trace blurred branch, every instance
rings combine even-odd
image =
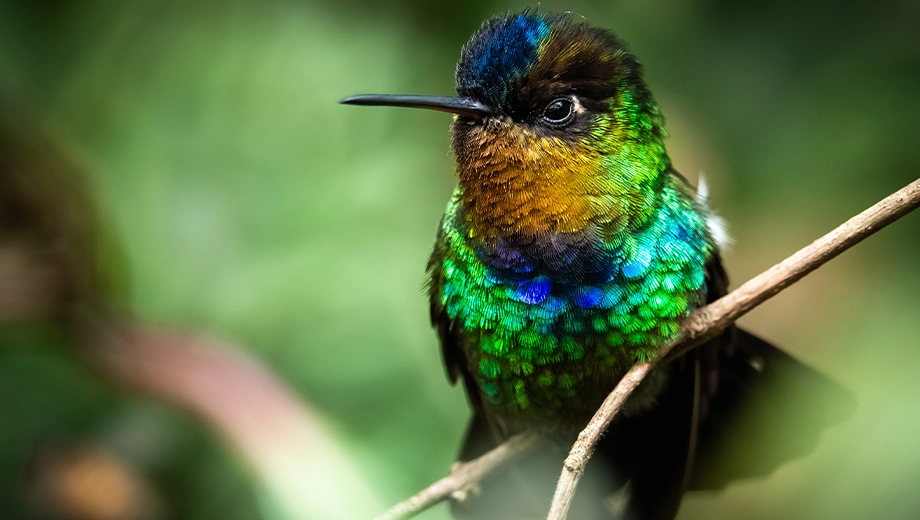
[[[86,311],[80,316],[83,327],[81,351],[91,366],[106,378],[192,412],[220,433],[242,456],[278,502],[288,518],[349,518],[376,503],[373,492],[332,436],[329,427],[314,410],[256,359],[241,349],[218,340],[179,332],[159,330],[95,311]]]
[[[749,311],[852,246],[920,206],[920,178],[849,220],[835,229],[715,302],[696,310],[683,322],[679,335],[659,352],[654,360],[634,365],[607,397],[572,447],[565,460],[547,520],[561,520],[565,519],[578,482],[601,436],[627,399],[656,364],[669,361],[713,338]],[[488,473],[534,449],[537,445],[531,438],[516,435],[476,460],[455,465],[450,475],[392,508],[377,519],[394,520],[411,517],[458,492],[472,488]],[[487,471],[468,472],[463,470],[474,465]]]
[[[231,344],[189,333],[161,330],[110,310],[111,291],[106,286],[111,272],[102,273],[106,252],[100,245],[101,227],[80,170],[24,118],[11,115],[0,98],[0,326],[30,322],[56,325],[80,356],[101,377],[193,413],[225,439],[247,463],[271,501],[265,501],[280,518],[326,518],[345,519],[379,510],[379,502],[323,417],[256,358]]]

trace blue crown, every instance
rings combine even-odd
[[[539,44],[550,33],[550,26],[545,17],[535,12],[525,12],[520,14],[494,18],[485,23],[464,48],[457,68],[456,77],[458,94],[475,98],[493,107],[502,107],[506,100],[510,86],[517,80],[525,75],[537,61]]]

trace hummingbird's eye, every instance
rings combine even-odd
[[[558,98],[549,103],[544,110],[542,116],[543,122],[552,127],[560,128],[566,126],[574,117],[574,104],[570,99],[564,98]]]

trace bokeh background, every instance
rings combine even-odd
[[[0,315],[0,509],[2,518],[152,518],[219,519],[359,518],[382,510],[445,474],[453,460],[468,414],[462,391],[446,384],[422,289],[425,262],[453,182],[447,115],[419,111],[339,106],[342,96],[366,92],[451,94],[460,45],[492,14],[526,6],[521,2],[321,1],[123,2],[59,1],[0,3],[0,90],[15,135],[37,133],[71,165],[81,190],[59,183],[56,197],[81,197],[90,205],[102,299],[142,322],[222,338],[267,368],[306,408],[322,455],[284,475],[266,475],[228,434],[189,410],[125,383],[114,383],[75,352],[74,340],[44,319]],[[857,212],[920,176],[920,3],[911,0],[734,2],[713,0],[571,1],[541,1],[542,8],[571,11],[626,38],[646,68],[647,79],[668,120],[670,152],[677,168],[692,179],[705,172],[713,205],[729,223],[735,245],[724,255],[734,286],[772,265]],[[843,384],[857,397],[855,413],[825,433],[815,451],[765,476],[735,483],[722,491],[689,495],[680,518],[920,518],[920,464],[920,214],[897,222],[751,313],[741,323]],[[319,481],[327,492],[299,509],[297,486],[308,486]],[[127,510],[111,504],[114,489],[134,499]],[[81,489],[103,504],[80,511]],[[448,518],[443,504],[420,518]],[[0,232],[0,250],[16,241]]]

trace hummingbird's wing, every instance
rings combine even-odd
[[[690,483],[690,490],[715,490],[723,488],[733,480],[767,475],[784,463],[806,455],[817,447],[823,433],[831,426],[847,419],[855,409],[855,396],[842,386],[761,339],[740,328],[735,328],[731,349],[719,351],[718,389],[708,399],[706,415],[701,422],[696,463]]]
[[[470,404],[474,411],[474,416],[482,413],[481,398],[476,388],[475,383],[468,369],[464,352],[460,344],[461,340],[457,332],[458,328],[454,320],[449,317],[445,308],[438,296],[443,277],[441,272],[445,253],[445,244],[443,234],[443,216],[436,237],[434,248],[428,262],[427,269],[428,276],[427,289],[430,305],[430,317],[432,325],[436,328],[439,338],[443,361],[449,381],[454,384],[462,378]]]
[[[816,448],[824,431],[849,417],[855,409],[855,396],[845,388],[760,338],[738,327],[733,326],[711,342],[697,349],[700,372],[696,394],[694,421],[699,426],[693,435],[685,482],[686,490],[714,490],[723,488],[733,480],[767,475],[784,463],[806,455]],[[708,304],[727,293],[728,278],[717,256],[707,267]]]

